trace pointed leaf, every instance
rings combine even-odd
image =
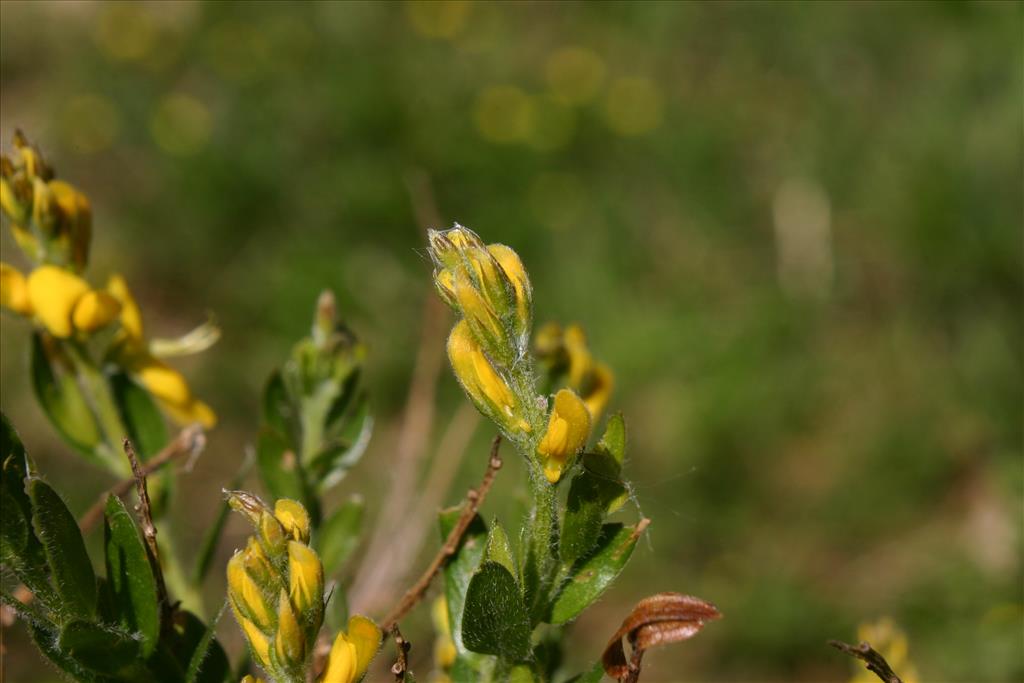
[[[518,573],[512,548],[506,532],[496,519],[492,524],[485,548],[484,560],[497,562],[506,568],[515,577]]]
[[[180,681],[186,678],[188,670],[198,653],[204,646],[207,650],[193,683],[222,683],[230,677],[230,666],[224,650],[215,638],[207,639],[210,629],[194,613],[183,611],[178,613],[172,629],[161,640],[161,650],[156,653],[165,668],[171,668],[183,672],[167,678]],[[152,669],[158,670],[155,664]]]
[[[74,377],[64,368],[57,366],[60,358],[55,352],[51,357],[47,352],[42,333],[36,332],[32,338],[30,365],[33,389],[38,401],[51,422],[66,441],[82,454],[94,462],[100,461],[95,450],[102,440],[102,436],[86,401]],[[51,338],[50,343],[57,343]]]
[[[117,674],[139,665],[139,643],[126,634],[86,621],[73,620],[62,628],[59,640],[60,650],[88,669],[103,674]]]
[[[279,434],[269,429],[265,428],[260,431],[256,449],[259,471],[264,484],[273,498],[288,498],[301,501],[306,504],[308,499],[298,456]]]
[[[369,411],[369,403],[365,395],[361,395],[352,411],[351,418],[343,421],[343,426],[327,445],[310,460],[308,467],[313,481],[318,482],[318,490],[323,491],[337,484],[361,458],[369,442],[373,427],[374,421]]]
[[[486,525],[478,514],[471,522],[454,554],[447,560],[444,567],[445,593],[449,614],[449,622],[451,634],[458,653],[467,652],[462,640],[462,622],[466,591],[474,573],[479,566],[484,550],[487,533]],[[440,516],[441,541],[444,542],[454,527],[461,513],[461,507],[457,506],[441,511]]]
[[[485,561],[471,579],[466,593],[465,606],[462,622],[462,637],[467,649],[478,653],[495,655],[512,662],[523,661],[531,655],[531,630],[529,616],[515,579],[506,567],[496,562]]]
[[[583,471],[573,478],[567,500],[560,547],[561,556],[564,563],[570,564],[591,551],[598,541],[602,525],[613,503],[626,492],[626,487],[619,479],[619,464],[611,455],[604,453],[587,453],[582,458]]]
[[[135,448],[143,459],[151,457],[161,450],[169,441],[165,422],[153,399],[149,393],[123,372],[117,372],[109,377],[109,382],[122,419]]]
[[[279,370],[275,370],[270,376],[264,389],[262,402],[263,414],[263,420],[268,427],[279,434],[287,443],[299,443],[299,430],[297,426],[298,412],[288,392]]]
[[[59,633],[30,624],[29,630],[32,641],[43,655],[54,665],[80,683],[111,683],[117,679],[97,673],[87,668],[61,649],[59,642]]]
[[[553,603],[549,622],[558,625],[572,620],[597,599],[619,574],[629,559],[639,537],[648,524],[648,520],[642,520],[633,527],[624,527],[620,524],[606,524],[602,529],[601,535],[595,550],[589,555],[576,563],[561,588]]]
[[[315,538],[315,545],[323,562],[325,576],[330,576],[342,566],[359,544],[365,508],[365,503],[361,496],[353,495],[336,510],[321,527]]]
[[[622,413],[617,413],[609,419],[606,427],[605,432],[598,444],[596,449],[598,452],[607,454],[611,456],[621,465],[624,460],[627,442],[627,437],[625,421]]]
[[[58,494],[42,480],[33,479],[27,484],[33,512],[33,525],[37,538],[41,541],[56,591],[70,615],[90,620],[95,613],[97,601],[97,586],[95,574],[76,521]]]
[[[217,614],[207,627],[205,632],[193,651],[185,677],[185,683],[222,683],[230,672],[227,660],[222,649],[215,639],[216,628],[227,606],[227,602],[224,602]]]
[[[117,496],[111,495],[108,499],[105,512],[105,526],[104,530],[107,584],[119,624],[128,631],[139,635],[142,656],[148,656],[155,648],[160,634],[160,613],[156,582],[149,562],[147,553],[134,522],[124,504]]]

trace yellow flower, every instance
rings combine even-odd
[[[909,646],[907,636],[890,617],[884,617],[872,623],[862,623],[858,628],[858,640],[867,642],[884,657],[893,670],[900,675],[901,680],[905,683],[918,683],[920,679],[913,663],[909,657]],[[868,683],[878,679],[869,671],[858,663],[858,670],[849,683]]]
[[[547,429],[537,449],[542,461],[545,475],[552,484],[559,480],[568,460],[578,452],[586,443],[591,427],[590,415],[583,401],[571,390],[563,389],[556,394]]]
[[[322,603],[323,589],[323,569],[322,564],[315,551],[300,542],[294,541],[289,541],[287,550],[288,554],[289,578],[289,595],[296,608],[301,611],[305,611]]]
[[[531,324],[532,294],[532,289],[528,275],[517,253],[509,247],[501,244],[491,244],[486,248],[497,261],[513,286],[515,297],[515,304],[517,323],[522,332],[528,333]]]
[[[444,595],[440,595],[432,604],[431,613],[433,624],[437,634],[434,645],[434,660],[437,666],[442,669],[449,669],[454,663],[457,653],[450,631],[447,602]]]
[[[228,561],[227,572],[229,593],[233,605],[240,615],[251,620],[262,629],[270,629],[273,625],[274,619],[263,592],[246,569],[244,553],[237,553]]]
[[[287,593],[283,589],[279,595],[278,612],[278,627],[275,639],[275,652],[279,661],[289,666],[294,666],[302,663],[305,658],[305,639]]]
[[[121,308],[119,302],[106,292],[98,290],[92,290],[83,295],[76,304],[72,314],[72,321],[75,328],[85,332],[93,332],[111,323],[119,316]]]
[[[589,390],[583,394],[583,400],[593,421],[597,421],[607,405],[614,386],[614,377],[609,367],[601,362],[593,367]]]
[[[6,263],[0,263],[0,305],[24,316],[32,316],[32,309],[26,280],[20,271]]]
[[[120,302],[122,307],[120,322],[122,335],[135,344],[140,345],[144,344],[144,336],[141,312],[124,279],[120,274],[114,274],[108,279],[107,290],[112,296]]]
[[[462,320],[457,323],[450,334],[447,346],[449,358],[454,371],[464,389],[480,410],[510,430],[530,432],[530,425],[518,414],[515,397],[506,381],[496,371],[476,340],[466,321]]]
[[[115,320],[120,312],[120,306],[115,300],[104,292],[91,290],[86,281],[61,267],[46,265],[37,268],[28,276],[27,289],[30,306],[39,322],[55,337],[64,338],[70,337],[75,330],[93,331]]]
[[[288,499],[278,499],[275,504],[274,515],[284,528],[286,532],[295,540],[308,545],[310,535],[310,521],[306,509],[296,501]]]
[[[68,183],[54,179],[49,185],[52,195],[61,215],[61,230],[62,238],[67,240],[70,251],[71,260],[78,270],[82,270],[86,266],[91,238],[91,208],[87,197]]]
[[[588,347],[585,333],[579,325],[572,324],[563,329],[558,323],[547,323],[538,330],[534,340],[534,351],[546,367],[547,371],[553,378],[564,377],[567,385],[578,393],[583,400],[590,414],[592,423],[598,421],[610,398],[614,385],[614,376],[608,366],[595,360]]]
[[[241,616],[238,620],[249,643],[255,659],[260,666],[266,667],[270,664],[269,647],[269,641],[266,635],[259,630],[253,623]]]
[[[379,628],[373,621],[358,615],[349,618],[347,632],[339,632],[332,646],[324,673],[320,679],[320,683],[352,683],[358,680],[365,672],[380,646],[382,634]]]

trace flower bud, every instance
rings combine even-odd
[[[32,315],[32,308],[26,279],[20,271],[5,263],[0,263],[0,305],[17,313],[24,316]]]
[[[301,665],[305,659],[306,645],[304,636],[293,608],[286,592],[282,589],[279,596],[277,613],[278,621],[277,632],[275,638],[275,652],[278,662],[287,668],[291,668]]]
[[[532,289],[528,275],[517,253],[509,247],[501,244],[491,244],[487,248],[491,255],[495,258],[513,287],[515,300],[514,306],[517,336],[521,338],[523,345],[526,343],[532,323]]]
[[[80,271],[86,266],[91,239],[91,206],[86,196],[66,182],[55,180],[48,184],[59,211],[59,224],[58,228],[61,237],[67,244],[71,263]]]
[[[229,560],[227,570],[229,595],[236,610],[242,616],[252,621],[262,630],[268,630],[273,627],[275,620],[271,608],[266,599],[262,590],[247,570],[244,553],[237,553]]]
[[[72,313],[72,321],[75,328],[84,332],[93,332],[111,323],[120,315],[121,305],[113,296],[106,292],[98,290],[88,292],[79,299]]]
[[[289,581],[289,596],[296,608],[303,612],[312,609],[322,609],[323,603],[323,569],[321,561],[315,552],[307,546],[297,541],[289,541],[287,545]]]
[[[269,638],[262,632],[249,620],[239,616],[238,621],[249,644],[255,661],[260,667],[267,668],[270,666],[269,644]]]
[[[578,452],[585,445],[590,432],[591,422],[590,414],[582,400],[572,390],[562,389],[556,394],[547,429],[537,448],[546,477],[552,485],[559,480],[568,460]]]
[[[308,544],[310,536],[310,523],[309,516],[305,508],[296,501],[288,499],[278,499],[275,504],[274,513],[275,518],[281,523],[287,535],[297,541]]]
[[[356,614],[349,619],[347,632],[339,631],[332,646],[324,673],[318,683],[351,683],[358,680],[365,672],[380,646],[382,638],[382,634],[378,626],[371,620]]]
[[[498,373],[481,349],[471,331],[467,322],[463,320],[456,324],[449,337],[447,348],[450,361],[456,376],[479,410],[490,417],[511,432],[530,432],[530,426],[517,409],[517,401],[509,385]]]

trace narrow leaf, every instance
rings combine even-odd
[[[264,484],[273,498],[289,498],[307,503],[306,488],[297,454],[279,434],[269,429],[265,428],[260,431],[256,449],[259,471]]]
[[[271,429],[279,434],[287,443],[297,443],[299,439],[299,430],[297,426],[298,412],[288,393],[280,371],[276,369],[270,376],[264,389],[262,403],[264,423]]]
[[[59,647],[61,651],[71,657],[86,668],[102,674],[118,674],[139,664],[139,643],[126,634],[115,631],[87,621],[73,620],[62,628],[59,640]]]
[[[228,671],[227,661],[215,638],[216,628],[227,607],[227,602],[225,601],[214,618],[208,625],[204,634],[194,649],[186,672],[185,683],[219,683],[223,681]]]
[[[33,389],[37,399],[50,421],[66,441],[82,454],[94,462],[99,460],[96,450],[102,439],[98,426],[76,381],[66,368],[57,367],[62,358],[55,350],[49,355],[41,332],[35,332],[32,338],[30,365]],[[51,337],[48,342],[56,344]]]
[[[97,600],[97,586],[95,574],[76,521],[58,494],[42,480],[32,478],[27,487],[32,504],[34,533],[41,541],[56,591],[70,615],[91,619],[95,613]]]
[[[104,529],[107,584],[116,613],[118,623],[127,631],[139,634],[142,656],[148,656],[155,648],[160,634],[160,613],[157,588],[145,547],[132,518],[124,504],[117,496],[111,495],[108,499],[105,512],[105,525]]]
[[[549,622],[558,625],[572,620],[597,599],[619,574],[629,559],[639,537],[648,524],[646,518],[633,527],[624,527],[620,524],[605,524],[594,552],[578,561],[563,584],[553,603]]]
[[[477,653],[496,655],[511,662],[526,660],[531,654],[531,628],[527,610],[515,579],[506,567],[496,562],[485,561],[471,579],[465,596],[465,607],[462,622],[462,639],[468,649]]]
[[[149,393],[123,372],[117,372],[108,378],[122,420],[137,451],[142,458],[146,459],[154,455],[168,443],[168,436],[165,422],[153,399]]]
[[[321,558],[326,576],[333,575],[345,562],[354,550],[358,547],[365,509],[365,503],[361,496],[353,495],[334,512],[321,527],[315,538],[315,544]]]

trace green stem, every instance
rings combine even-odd
[[[526,523],[527,542],[523,574],[526,591],[526,601],[533,623],[539,623],[544,618],[550,591],[558,568],[559,529],[558,529],[556,487],[548,482],[540,465],[531,459],[529,463],[531,507]]]
[[[102,447],[97,449],[99,454],[107,463],[109,468],[118,476],[128,476],[130,472],[129,465],[121,450],[121,440],[128,434],[111,391],[109,382],[81,345],[74,341],[68,341],[64,346],[75,367],[79,380],[86,395],[88,404],[104,436]]]

